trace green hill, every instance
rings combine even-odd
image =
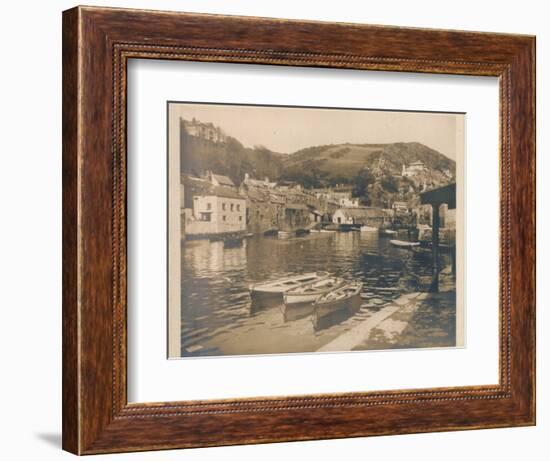
[[[236,138],[228,137],[222,142],[213,142],[203,138],[189,135],[183,128],[180,140],[182,173],[198,176],[209,170],[216,173],[229,176],[235,184],[239,185],[247,173],[253,178],[262,179],[267,176],[273,181],[282,181],[300,184],[307,188],[317,188],[341,185],[350,185],[354,196],[359,198],[363,204],[378,206],[387,206],[395,201],[417,202],[419,191],[447,184],[455,180],[455,162],[437,151],[417,142],[378,144],[347,144],[312,146],[288,155],[274,152],[262,146],[252,148],[244,147]],[[424,163],[424,170],[410,177],[402,175],[402,168],[418,161]]]
[[[423,177],[419,179],[437,182],[444,182],[449,179],[444,172],[448,171],[455,176],[455,162],[442,154],[420,143],[407,143],[375,144],[348,144],[317,146],[300,150],[286,158],[281,176],[284,179],[290,179],[308,183],[318,186],[333,185],[337,183],[349,183],[362,170],[366,169],[375,177],[386,175],[401,175],[402,167],[417,161],[423,162],[429,174],[429,178]]]

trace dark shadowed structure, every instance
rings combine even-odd
[[[440,218],[439,209],[442,204],[447,204],[449,209],[456,209],[456,182],[445,186],[420,193],[421,204],[428,204],[432,206],[432,257],[433,261],[432,274],[432,280],[430,290],[437,292],[439,288],[439,236]],[[453,252],[453,272],[455,267],[455,257]]]

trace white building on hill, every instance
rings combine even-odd
[[[197,120],[194,117],[191,121],[183,119],[181,119],[182,124],[188,134],[195,137],[201,138],[201,139],[216,143],[221,143],[226,142],[227,136],[224,131],[220,128],[209,122],[204,123]]]
[[[418,174],[423,172],[427,169],[426,168],[423,162],[419,161],[415,161],[406,167],[403,163],[402,170],[402,176],[405,177],[410,177],[418,175]]]

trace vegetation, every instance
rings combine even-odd
[[[238,185],[247,173],[252,177],[259,178],[269,177],[277,180],[283,169],[283,155],[273,152],[262,146],[256,146],[252,149],[244,147],[236,138],[229,137],[225,143],[215,143],[182,133],[180,145],[181,172],[198,176],[208,170],[212,170],[216,173],[229,176]]]
[[[307,188],[320,188],[347,185],[351,186],[354,197],[358,197],[363,205],[387,206],[395,201],[415,202],[421,190],[447,184],[455,179],[455,162],[442,154],[420,143],[360,144],[347,144],[314,146],[302,149],[290,155],[280,154],[260,145],[249,148],[243,146],[237,139],[230,137],[223,143],[215,143],[182,133],[181,138],[181,158],[182,172],[199,175],[208,170],[229,176],[236,184],[240,184],[247,173],[254,178],[268,177],[273,180],[299,184]],[[407,166],[416,161],[422,161],[427,169],[413,177],[405,177],[401,175],[403,165]]]
[[[367,168],[362,168],[359,172],[353,181],[353,188],[352,193],[354,197],[358,197],[362,205],[371,205],[371,199],[369,195],[369,187],[374,183],[376,178],[374,176]]]

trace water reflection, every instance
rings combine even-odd
[[[189,241],[182,243],[182,355],[209,355],[298,352],[313,351],[328,337],[334,337],[352,326],[353,322],[363,319],[380,308],[384,303],[406,292],[417,291],[421,280],[431,275],[431,256],[391,246],[388,238],[379,237],[377,233],[337,232],[312,234],[300,238],[282,239],[259,236],[245,240],[241,246],[225,247],[223,242]],[[251,303],[248,289],[251,284],[313,271],[326,271],[350,281],[359,279],[363,284],[362,298],[365,304],[359,313],[350,318],[335,313],[335,321],[319,331],[314,331],[308,314],[285,318],[279,305],[257,310]],[[443,265],[449,263],[449,255],[441,255]]]

